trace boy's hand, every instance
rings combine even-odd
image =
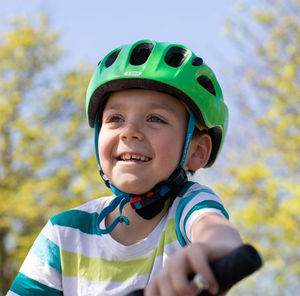
[[[197,295],[199,292],[196,286],[190,281],[190,277],[196,274],[202,274],[208,283],[207,291],[211,294],[216,294],[219,288],[210,268],[209,263],[220,258],[243,243],[238,233],[230,222],[219,214],[211,213],[207,213],[200,216],[193,224],[191,228],[191,238],[192,244],[178,251],[168,258],[164,267],[161,271],[149,284],[144,293],[145,296],[181,296]]]
[[[212,294],[216,294],[218,291],[218,285],[209,266],[211,254],[210,248],[206,245],[202,243],[194,243],[184,248],[168,258],[166,262],[165,266],[155,278],[154,280],[149,283],[144,293],[145,296],[173,296],[177,295],[188,296],[193,296],[198,294],[197,287],[189,280],[190,276],[198,273],[204,276],[208,284],[207,290]]]

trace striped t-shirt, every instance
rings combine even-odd
[[[100,235],[96,223],[100,211],[110,203],[114,197],[103,197],[89,202],[74,209],[63,212],[51,218],[38,236],[26,258],[7,296],[18,295],[62,295],[66,296],[83,295],[104,295],[124,295],[136,289],[144,288],[162,268],[166,259],[184,245],[189,243],[189,234],[192,223],[201,214],[208,211],[214,211],[228,218],[228,214],[224,208],[220,199],[208,188],[197,183],[188,182],[159,223],[146,239],[129,246],[125,246],[117,242],[108,234]],[[104,221],[100,227],[105,228]]]

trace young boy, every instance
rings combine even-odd
[[[95,149],[101,176],[115,196],[103,197],[52,217],[36,240],[10,290],[7,295],[125,295],[131,291],[146,287],[144,295],[195,295],[200,289],[188,280],[191,274],[199,274],[200,284],[213,294],[217,293],[218,286],[209,267],[209,263],[225,254],[242,243],[239,234],[228,220],[228,215],[217,195],[209,188],[187,180],[186,172],[193,172],[203,167],[210,167],[214,162],[223,144],[228,121],[227,108],[223,101],[221,89],[211,69],[186,46],[143,40],[131,45],[124,45],[112,51],[98,65],[87,90],[87,115],[90,126],[95,128]]]

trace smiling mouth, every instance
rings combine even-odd
[[[131,153],[123,153],[125,154],[121,154],[118,158],[118,160],[123,161],[134,161],[147,162],[151,160],[151,158],[143,155]]]

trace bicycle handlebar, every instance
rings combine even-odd
[[[262,266],[262,260],[257,250],[252,246],[248,244],[244,244],[230,252],[223,257],[211,263],[210,266],[215,277],[219,285],[219,291],[218,295],[229,289],[244,278],[250,275],[257,270]],[[125,296],[143,296],[143,289],[139,289],[128,294]],[[198,294],[198,296],[207,296],[212,295],[205,290]]]

